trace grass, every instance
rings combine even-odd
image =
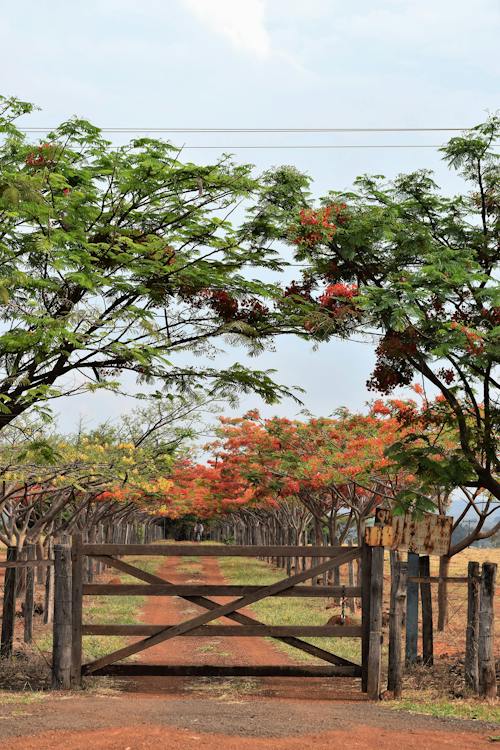
[[[184,556],[180,558],[180,562],[177,564],[176,569],[179,573],[196,577],[201,575],[203,568],[203,564],[200,559],[200,557],[194,556]]]
[[[392,710],[400,710],[443,718],[465,719],[500,724],[500,707],[473,697],[451,697],[453,692],[445,662],[438,663],[435,675],[422,668],[421,685],[410,675],[405,686],[403,699],[396,702],[383,702],[379,705]],[[250,608],[260,620],[268,624],[324,625],[332,612],[338,610],[326,609],[327,600],[322,598],[307,599],[272,597],[253,604]],[[218,559],[220,568],[229,583],[242,584],[270,584],[284,577],[284,572],[273,568],[263,561],[253,559],[226,557]],[[319,638],[304,639],[351,660],[360,662],[360,639]],[[500,562],[500,550],[471,549],[465,551],[452,560],[450,575],[465,575],[469,560]],[[309,656],[278,641],[273,641],[276,647],[297,659],[312,660]]]
[[[30,691],[26,690],[21,692],[0,691],[0,705],[17,704],[29,705],[40,701],[47,697],[48,693],[37,691]]]
[[[138,620],[138,614],[147,599],[143,596],[95,596],[84,598],[83,621],[87,624],[135,624]],[[126,645],[130,641],[126,637],[116,636],[84,636],[82,640],[84,660],[90,660],[97,659],[109,653]],[[160,558],[136,557],[127,561],[149,573],[155,573],[162,562]],[[43,636],[37,638],[37,647],[43,651],[52,651],[52,632],[47,631]],[[122,583],[138,583],[137,579],[126,574],[120,574],[116,572]]]
[[[222,701],[226,700],[232,702],[242,696],[256,694],[261,691],[261,686],[258,680],[254,678],[207,678],[201,677],[187,684],[183,688],[186,692],[195,693],[207,694],[212,698],[216,698]]]
[[[251,609],[259,620],[270,625],[324,625],[336,610],[325,609],[329,600],[321,598],[270,597],[251,605]],[[231,584],[251,584],[268,585],[285,577],[284,572],[271,568],[265,561],[236,557],[224,557],[218,559],[221,572]],[[302,640],[334,652],[340,656],[360,663],[360,638],[323,638],[303,638]],[[311,662],[317,660],[305,653],[289,646],[279,641],[273,640],[274,645],[289,655],[301,660]]]
[[[385,703],[381,704],[390,709],[406,711],[413,713],[428,715],[439,718],[449,718],[467,720],[476,720],[484,722],[500,724],[500,706],[472,699],[450,700],[437,697],[433,694],[426,695],[426,692],[419,691],[418,695],[413,696],[408,695],[396,703]]]

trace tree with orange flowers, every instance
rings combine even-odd
[[[426,458],[416,466],[423,484],[429,481],[428,471],[445,479],[447,486],[466,486],[471,494],[485,492],[500,503],[500,465],[498,448],[500,424],[498,364],[500,349],[499,241],[500,228],[499,156],[494,147],[500,135],[500,117],[495,116],[450,141],[441,150],[446,165],[463,179],[464,189],[457,195],[443,195],[429,170],[422,169],[388,181],[381,175],[358,177],[351,192],[331,191],[316,204],[311,203],[308,179],[290,168],[268,173],[259,205],[248,225],[260,242],[281,239],[293,249],[295,262],[303,267],[303,276],[284,291],[283,308],[303,330],[304,337],[325,341],[335,336],[364,335],[377,341],[375,367],[367,383],[369,389],[388,396],[420,377],[430,396],[440,393],[458,432],[458,452],[434,462],[432,441],[427,445]],[[407,499],[406,508],[424,510],[432,506],[432,498],[421,493]],[[426,441],[426,429],[419,436]],[[420,446],[421,459],[426,447]]]
[[[330,543],[341,542],[355,529],[359,536],[365,518],[371,514],[378,503],[393,502],[399,491],[409,486],[413,478],[385,455],[386,449],[393,444],[403,429],[396,416],[372,409],[368,415],[353,414],[342,409],[332,418],[311,419],[307,422],[280,418],[264,419],[254,410],[241,419],[221,419],[219,439],[213,446],[217,469],[232,500],[242,499],[251,504],[279,502],[290,497],[298,499],[315,520],[316,542],[321,543],[324,530]]]

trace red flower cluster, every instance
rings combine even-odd
[[[261,321],[267,316],[269,312],[268,308],[255,299],[247,299],[240,305],[237,299],[228,293],[221,290],[205,289],[202,293],[202,297],[205,303],[215,311],[223,321],[228,322],[235,320],[240,320],[252,325],[254,325]]]
[[[408,329],[404,332],[398,333],[390,331],[386,333],[376,349],[377,361],[371,377],[367,382],[367,390],[378,391],[387,395],[397,387],[410,385],[413,378],[413,369],[406,359],[406,354],[417,352],[417,341],[413,330]]]
[[[307,280],[300,284],[299,282],[293,281],[291,283],[284,291],[284,297],[296,296],[300,297],[306,301],[311,302],[312,300],[311,292],[313,284],[311,280]]]
[[[334,283],[329,285],[319,300],[323,306],[327,306],[332,298],[339,298],[347,300],[350,300],[358,294],[358,286],[355,284]]]
[[[347,219],[345,214],[346,204],[331,204],[325,207],[318,209],[307,208],[300,211],[299,216],[299,226],[294,229],[297,235],[293,241],[296,245],[309,246],[314,245],[321,241],[330,241],[336,231],[339,224],[343,224]]]
[[[451,324],[451,328],[454,330],[458,330],[463,333],[467,341],[466,350],[471,354],[481,353],[484,349],[484,342],[480,334],[463,325],[461,325],[454,320]]]
[[[26,160],[26,164],[29,166],[38,167],[46,165],[52,161],[51,157],[52,155],[53,145],[45,143],[38,147],[37,152],[39,153],[32,152],[27,156]]]
[[[439,370],[437,374],[444,380],[447,385],[449,385],[454,381],[455,377],[455,373],[454,371],[450,369],[443,368]]]
[[[227,322],[235,318],[239,308],[237,300],[225,291],[215,290],[207,290],[208,304],[223,320]]]

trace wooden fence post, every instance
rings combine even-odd
[[[362,631],[362,691],[366,693],[368,688],[368,661],[369,649],[370,627],[370,604],[371,590],[370,586],[371,578],[372,548],[363,542],[361,552],[361,609]]]
[[[71,687],[81,687],[82,642],[82,615],[83,593],[83,556],[81,552],[82,540],[81,534],[76,534],[72,536],[71,560],[72,558],[72,603],[71,608],[72,626],[71,649]]]
[[[374,547],[372,551],[372,560],[370,594],[370,629],[368,663],[367,690],[368,696],[372,699],[379,699],[381,691],[381,662],[382,640],[382,611],[383,589],[384,557],[384,547]]]
[[[469,561],[468,566],[468,595],[467,618],[465,659],[465,680],[467,685],[477,694],[479,690],[478,651],[479,627],[480,593],[480,566],[479,562]]]
[[[485,562],[482,567],[480,599],[478,660],[479,666],[479,694],[488,698],[495,698],[497,694],[494,649],[494,606],[495,584],[497,565]]]
[[[45,572],[44,608],[44,613],[43,620],[45,624],[49,624],[53,622],[54,604],[54,578],[55,574],[53,565],[47,565]],[[47,559],[49,560],[53,559],[53,554],[54,544],[52,539],[49,539],[46,546],[47,554]]]
[[[72,599],[71,576],[71,551],[68,545],[56,544],[54,548],[55,603],[54,609],[53,630],[52,686],[55,689],[70,689],[71,685],[72,641],[72,622],[71,611]]]
[[[10,658],[12,654],[14,634],[15,619],[16,601],[17,569],[14,567],[5,569],[4,586],[4,591],[1,638],[0,655],[1,658]],[[7,561],[17,561],[17,548],[10,545],[7,549]]]
[[[433,666],[433,617],[432,600],[431,585],[429,581],[426,582],[421,580],[420,586],[422,613],[422,644],[423,664],[429,666]],[[430,578],[430,559],[428,555],[422,555],[419,559],[419,578]]]
[[[409,666],[416,663],[418,652],[418,639],[419,583],[408,580],[407,587],[406,635],[405,652],[405,664]],[[419,577],[419,555],[408,551],[408,567],[407,569],[408,577]]]
[[[348,586],[354,586],[354,566],[353,561],[349,561],[348,566]],[[348,603],[349,611],[354,614],[356,611],[356,599],[353,597],[349,597]],[[348,546],[352,546],[352,541],[350,541]]]
[[[407,565],[399,560],[394,566],[395,574],[392,584],[394,591],[391,591],[391,608],[389,618],[389,629],[388,680],[387,689],[393,692],[395,698],[400,698],[402,693],[403,660],[402,659],[402,636],[406,602],[407,582]]]
[[[24,604],[24,642],[28,644],[32,643],[33,631],[34,597],[35,589],[35,567],[31,566],[26,568],[26,584]],[[36,547],[33,543],[26,545],[26,557],[27,561],[32,561],[36,560]]]

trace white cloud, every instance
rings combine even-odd
[[[262,59],[268,59],[272,51],[270,36],[265,24],[265,15],[266,5],[265,0],[181,0],[184,4],[193,14],[197,19],[211,30],[227,38],[236,49],[248,52]]]

